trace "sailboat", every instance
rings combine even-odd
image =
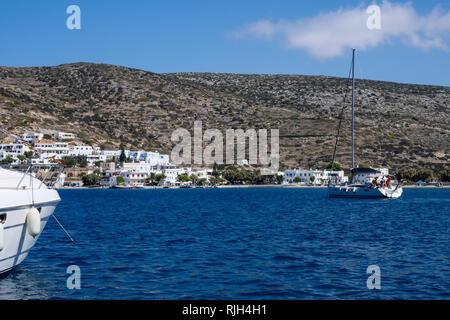
[[[403,191],[401,183],[395,181],[393,176],[388,174],[387,170],[370,168],[361,168],[355,167],[354,154],[354,96],[355,82],[354,73],[355,49],[352,49],[352,56],[351,72],[352,78],[352,161],[352,167],[351,171],[352,177],[352,181],[348,183],[340,184],[337,176],[329,180],[328,189],[328,196],[334,198],[389,198],[393,199],[401,197]],[[335,163],[336,148],[339,135],[339,131],[338,131],[332,163],[332,170]]]

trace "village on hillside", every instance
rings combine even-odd
[[[74,133],[60,132],[54,132],[52,135],[32,132],[23,134],[22,138],[11,134],[9,138],[0,145],[0,164],[5,165],[16,165],[30,163],[37,166],[55,163],[63,164],[65,168],[64,173],[61,177],[60,187],[84,187],[92,186],[112,188],[135,188],[156,186],[167,187],[189,187],[193,186],[204,187],[208,186],[248,184],[305,185],[314,186],[327,184],[330,179],[337,179],[342,182],[348,181],[348,177],[344,175],[344,170],[333,171],[324,169],[296,169],[280,171],[272,175],[261,175],[258,170],[249,165],[247,159],[238,159],[235,166],[216,165],[211,168],[179,167],[170,162],[169,155],[154,151],[117,149],[101,149],[100,147],[74,144],[72,142],[76,137]]]

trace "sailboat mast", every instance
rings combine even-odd
[[[354,72],[354,67],[355,53],[355,49],[353,49],[352,62],[352,168],[354,168],[354,125],[354,89],[355,85]]]

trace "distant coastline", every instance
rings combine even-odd
[[[284,188],[288,189],[303,188],[325,188],[328,186],[319,186],[297,185],[278,185],[274,184],[272,185],[269,184],[265,185],[226,185],[214,187],[197,187],[185,188],[177,186],[164,187],[162,186],[151,186],[143,188],[137,188],[132,190],[163,189],[233,189],[256,188]],[[426,185],[422,186],[414,185],[404,185],[403,188],[411,189],[412,188],[424,188],[429,189],[436,188],[434,189],[450,188],[450,185],[444,185],[440,186],[432,185]],[[112,189],[105,187],[70,187],[66,186],[59,189],[67,190],[90,189]]]

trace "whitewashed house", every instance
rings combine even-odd
[[[8,144],[0,144],[0,161],[9,157],[15,160],[17,160],[17,156],[22,155],[24,155],[25,152],[30,151],[29,147],[23,144],[17,143],[12,143]]]
[[[169,163],[169,156],[167,155],[161,154],[157,152],[139,150],[137,151],[130,151],[128,155],[126,156],[129,158],[134,162],[145,162],[150,164],[151,165],[155,166],[160,165],[158,166],[168,165]]]
[[[105,161],[100,163],[100,167],[101,171],[105,172],[106,173],[110,172],[114,172],[116,168],[116,166],[114,162],[107,162]]]
[[[150,177],[149,173],[145,172],[127,171],[123,171],[119,174],[123,177],[124,181],[124,185],[129,186],[133,186],[137,187],[144,186],[144,184],[149,177]]]
[[[113,175],[109,175],[111,176],[105,176],[101,178],[100,182],[100,186],[107,187],[111,187],[117,185],[117,176]]]
[[[237,165],[240,166],[248,166],[249,164],[248,160],[246,159],[238,159],[237,161]]]
[[[101,150],[99,153],[106,156],[106,160],[119,160],[119,158],[121,154],[121,150],[119,149],[104,149],[106,150]],[[130,150],[124,150],[125,156],[128,158],[130,154]]]
[[[161,154],[157,152],[151,152],[147,151],[142,156],[143,159],[142,160],[150,164],[162,166],[169,165],[169,155]]]
[[[132,161],[135,162],[140,162],[142,152],[143,153],[145,152],[143,151],[130,151],[127,157],[128,158]]]
[[[96,152],[92,146],[88,146],[82,145],[80,146],[73,146],[70,150],[69,155],[72,156],[87,156],[91,155]]]
[[[140,161],[142,162],[124,162],[122,167],[124,171],[145,172],[149,174],[152,173],[158,174],[163,172],[159,166],[144,162]]]
[[[74,133],[60,132],[55,132],[53,135],[55,139],[61,140],[68,139],[72,139],[76,138],[76,135]]]
[[[69,154],[69,148],[67,143],[63,142],[57,142],[50,140],[36,140],[34,143],[34,147],[39,151],[41,159],[42,158],[49,158],[53,157],[56,159],[62,159],[62,157],[70,155]]]
[[[96,162],[106,162],[106,156],[104,155],[97,154],[93,153],[93,154],[85,156],[88,163],[91,166],[95,165]]]
[[[336,176],[338,180],[343,183],[348,181],[348,177],[344,175],[344,170],[339,171],[319,170],[293,169],[295,170],[288,170],[284,172],[284,183],[287,184],[295,183],[296,178],[297,176],[300,180],[299,184],[308,185],[316,185],[327,184],[329,179],[333,176],[333,180]]]
[[[182,169],[175,167],[171,168],[166,168],[163,170],[163,174],[166,176],[164,180],[164,185],[176,185],[178,175],[182,173]]]
[[[200,179],[206,179],[206,181],[210,181],[209,180],[212,175],[212,170],[210,169],[192,169],[192,170],[189,175],[190,176],[194,174]]]
[[[193,169],[189,167],[179,168],[175,166],[167,166],[163,168],[162,172],[166,177],[164,181],[164,185],[178,185],[179,183],[178,179],[178,175],[186,174],[186,175],[190,176],[194,173],[195,173]]]
[[[23,140],[28,142],[31,143],[35,141],[36,140],[42,140],[44,135],[43,133],[24,133],[23,136]]]

